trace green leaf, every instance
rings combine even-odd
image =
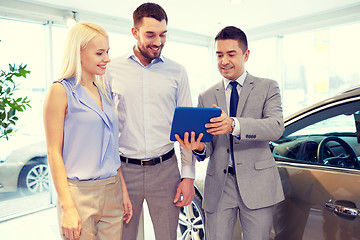
[[[9,68],[12,73],[15,69],[15,63],[13,67],[10,63],[9,65]]]
[[[9,119],[15,115],[16,111],[13,107],[12,109],[9,110],[7,114],[8,118]]]
[[[12,133],[12,129],[8,129],[10,125],[15,125],[19,118],[16,116],[17,112],[22,112],[28,108],[31,108],[30,101],[27,96],[14,98],[14,91],[17,91],[19,84],[15,80],[17,81],[17,78],[25,78],[32,72],[26,69],[28,64],[20,64],[18,67],[14,64],[9,64],[9,71],[0,70],[0,138],[4,138],[8,139],[8,134]]]

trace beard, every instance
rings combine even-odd
[[[158,58],[161,54],[162,50],[164,46],[162,43],[159,47],[160,49],[158,53],[153,54],[148,51],[146,51],[146,49],[142,47],[138,46],[139,52],[146,58],[150,60],[152,60]],[[148,48],[152,46],[147,46],[149,47],[145,47]]]

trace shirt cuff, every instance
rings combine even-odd
[[[204,151],[199,152],[201,151],[194,150],[192,151],[195,156],[196,157],[198,161],[204,161],[206,157],[206,144],[203,150]]]
[[[181,172],[181,178],[186,178],[195,179],[195,166],[191,165],[182,165]]]
[[[240,137],[240,124],[237,118],[233,117],[231,117],[233,120],[235,124],[235,126],[232,133],[231,134],[236,137]]]

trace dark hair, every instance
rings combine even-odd
[[[229,40],[227,39],[237,40],[240,48],[241,48],[244,54],[248,49],[248,44],[246,34],[240,29],[236,27],[232,26],[228,26],[224,28],[216,35],[215,40],[215,41],[220,40]]]
[[[161,6],[155,3],[148,3],[150,2],[140,5],[133,13],[133,20],[135,28],[141,22],[144,17],[148,17],[153,18],[159,21],[165,20],[167,25],[168,21],[167,14]]]

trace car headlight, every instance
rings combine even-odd
[[[0,154],[0,164],[1,164],[7,161],[11,153],[11,151],[2,150]]]
[[[0,160],[0,164],[4,163],[7,159],[7,156],[6,158],[2,158],[1,156]]]

